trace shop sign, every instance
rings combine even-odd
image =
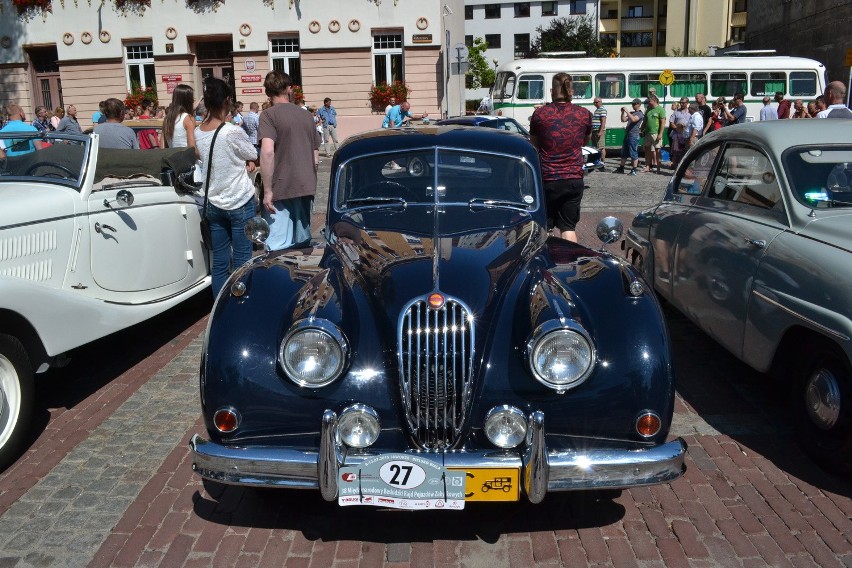
[[[253,74],[255,75],[245,75],[241,76],[241,82],[244,83],[250,83],[259,82],[262,80],[262,76],[258,74]]]

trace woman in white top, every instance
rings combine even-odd
[[[194,90],[190,85],[180,84],[174,88],[171,106],[167,109],[162,128],[163,134],[160,138],[160,148],[195,147],[195,119],[193,114],[194,98]]]
[[[207,217],[210,223],[212,239],[212,290],[215,298],[228,279],[231,266],[236,269],[249,260],[252,254],[252,246],[244,232],[245,223],[256,215],[255,188],[248,174],[254,170],[258,152],[243,129],[225,120],[232,103],[231,87],[221,79],[207,78],[204,84],[204,103],[207,110],[207,117],[195,131],[196,148],[203,166],[201,179],[205,180],[209,177]],[[211,143],[216,132],[221,127],[213,145],[211,158]]]

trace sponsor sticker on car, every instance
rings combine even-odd
[[[340,469],[338,504],[342,506],[365,505],[414,510],[435,509],[446,509],[459,510],[464,508],[465,488],[465,471],[451,471],[425,458],[404,454],[387,454],[370,458],[356,466],[347,466]]]

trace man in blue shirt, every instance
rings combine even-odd
[[[739,92],[734,95],[733,102],[733,108],[729,109],[721,107],[724,112],[725,120],[724,126],[729,126],[735,124],[745,123],[747,110],[744,103],[744,94]]]
[[[401,127],[407,118],[413,118],[413,115],[410,111],[410,104],[406,101],[398,105],[393,106],[387,112],[381,128],[397,128]],[[420,118],[426,118],[429,113],[423,113]]]
[[[327,97],[324,100],[324,104],[317,112],[317,116],[322,120],[322,140],[326,157],[330,155],[328,149],[329,137],[333,140],[335,152],[337,150],[338,140],[336,133],[337,120],[336,109],[331,104],[331,99]]]
[[[24,111],[19,105],[13,103],[6,106],[6,112],[9,119],[0,131],[0,134],[15,132],[38,133],[38,128],[24,122],[25,118]],[[42,143],[40,140],[26,139],[10,139],[6,138],[1,140],[7,156],[16,156],[28,153],[42,148]]]

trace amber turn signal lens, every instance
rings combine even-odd
[[[661,419],[654,413],[648,412],[639,416],[636,422],[636,429],[640,436],[645,437],[651,437],[657,434],[661,428]]]
[[[434,309],[439,309],[444,306],[445,300],[444,296],[439,293],[434,293],[429,296],[428,301],[429,306]]]
[[[238,427],[239,421],[237,413],[231,409],[221,409],[214,414],[214,425],[220,432],[227,433],[234,431]]]

